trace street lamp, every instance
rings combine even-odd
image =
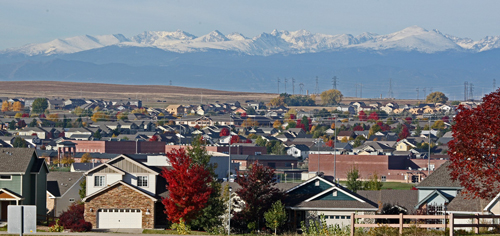
[[[228,220],[228,235],[230,235],[230,231],[231,215],[231,199],[232,187],[229,187],[229,205]],[[229,182],[226,183],[229,184]]]

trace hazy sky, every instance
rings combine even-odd
[[[24,1],[0,0],[0,49],[21,46],[28,43],[40,43],[55,39],[87,34],[93,35],[121,33],[128,37],[150,30],[172,31],[180,29],[199,36],[216,29],[225,34],[238,31],[248,37],[275,29],[291,31],[301,29],[305,29],[315,33],[337,34],[346,33],[356,35],[366,31],[381,34],[391,33],[416,24],[429,30],[437,29],[444,33],[462,37],[468,37],[476,40],[487,36],[500,35],[500,13],[500,1],[496,0],[475,1],[451,0],[386,1],[368,0],[345,0],[341,1],[327,0],[253,0],[249,1],[227,0],[132,1],[124,0],[45,1],[47,0]]]

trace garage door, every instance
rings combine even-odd
[[[140,209],[99,209],[97,213],[97,228],[142,228],[142,215]]]

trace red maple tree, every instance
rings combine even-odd
[[[407,124],[411,124],[411,123],[413,119],[410,117],[406,117],[405,120]]]
[[[377,113],[376,112],[373,112],[368,116],[368,120],[372,120],[376,121],[379,120],[379,117]]]
[[[500,99],[500,90],[487,95],[483,99],[483,103],[475,108],[469,110],[463,106],[458,107],[459,112],[454,119],[456,124],[452,126],[453,136],[453,140],[448,143],[449,148],[451,177],[458,182],[465,188],[465,192],[469,193],[476,197],[485,198],[491,198],[497,195],[500,190],[499,179],[500,181],[500,162],[498,158],[500,155],[500,137],[499,133],[500,127]]]
[[[238,135],[232,135],[230,140],[230,144],[239,143],[240,141],[240,139]]]
[[[410,136],[410,133],[407,127],[405,126],[403,126],[401,131],[398,136],[400,140],[403,139],[408,138],[406,137]]]
[[[273,169],[267,166],[254,162],[248,172],[244,173],[238,171],[236,182],[242,187],[235,192],[243,202],[237,203],[242,211],[234,212],[234,216],[235,226],[247,229],[247,224],[254,221],[257,225],[264,226],[264,219],[263,214],[269,209],[273,203],[284,198],[284,193],[275,187],[276,183]]]
[[[220,131],[219,136],[222,137],[229,136],[230,133],[228,128],[224,128]]]
[[[360,111],[359,114],[358,119],[359,117],[359,121],[367,121],[368,118],[367,117],[366,113],[364,111]]]
[[[362,126],[358,124],[359,125],[357,125],[353,127],[353,131],[364,131],[364,130],[363,126]]]
[[[167,188],[169,192],[169,196],[162,199],[162,202],[165,207],[165,212],[168,216],[168,220],[175,223],[179,223],[182,218],[187,223],[188,223],[197,216],[206,204],[212,191],[210,174],[209,170],[198,164],[194,163],[183,148],[178,149],[174,149],[167,154],[167,157],[172,166],[171,169],[164,168],[161,174],[167,181]]]
[[[335,145],[333,140],[330,140],[326,142],[325,145],[329,147],[332,147],[333,149],[334,145]]]
[[[158,140],[158,139],[157,135],[154,135],[148,140],[152,142],[157,142]]]

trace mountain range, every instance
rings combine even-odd
[[[331,87],[331,77],[339,76],[339,89],[349,96],[359,95],[363,84],[363,95],[371,97],[387,97],[388,80],[392,78],[393,93],[397,97],[415,97],[424,95],[423,88],[443,91],[451,96],[460,97],[464,90],[460,86],[465,80],[474,83],[477,96],[493,89],[491,82],[500,73],[500,36],[489,36],[477,41],[444,34],[437,30],[427,30],[417,26],[412,26],[394,33],[383,35],[365,33],[355,36],[348,34],[332,35],[313,33],[305,30],[291,31],[274,30],[270,33],[263,33],[251,38],[238,33],[224,34],[216,30],[199,37],[180,30],[172,32],[162,31],[149,31],[130,37],[119,34],[93,36],[87,35],[55,40],[46,43],[32,44],[0,51],[0,80],[43,80],[104,82],[134,84],[169,84],[171,80],[175,85],[241,91],[278,92],[277,77],[282,77],[281,92],[285,89],[285,77],[296,80],[297,84],[289,82],[287,92],[299,92],[299,83],[304,83],[304,89],[313,92]],[[316,87],[314,80],[317,75],[320,79]]]

